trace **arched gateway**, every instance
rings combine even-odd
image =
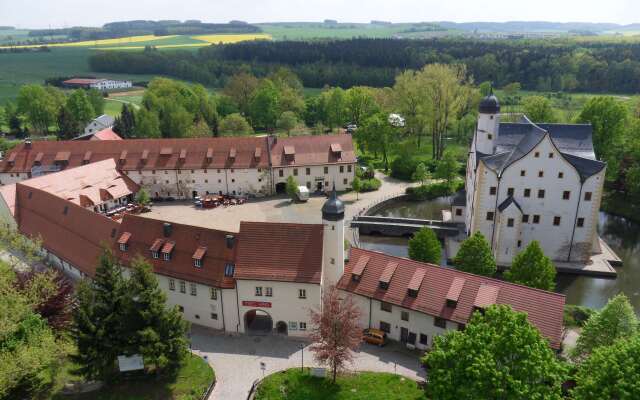
[[[246,312],[244,316],[244,323],[245,333],[251,335],[266,335],[271,333],[273,328],[273,321],[270,315],[266,312],[262,310],[258,309],[254,309]]]

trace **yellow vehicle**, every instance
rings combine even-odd
[[[367,343],[380,346],[384,346],[387,341],[387,336],[385,332],[379,329],[370,328],[363,330],[363,341],[367,342]]]

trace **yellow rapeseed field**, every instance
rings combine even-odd
[[[163,41],[167,39],[176,37],[180,35],[161,36],[149,35],[143,35],[141,36],[136,36],[88,41],[62,43],[48,44],[47,47],[84,47],[95,46],[91,49],[108,50],[134,50],[143,49],[145,45],[127,45],[143,42]],[[200,43],[180,43],[161,45],[163,44],[154,45],[157,48],[203,47],[210,44],[229,43],[234,43],[251,40],[270,40],[272,36],[265,34],[212,34],[210,35],[201,35],[191,36],[188,38],[200,41]],[[22,45],[18,46],[0,46],[0,49],[12,47],[15,48],[34,48],[44,46],[42,45]],[[109,45],[118,45],[109,47]]]
[[[223,43],[235,43],[243,41],[254,40],[270,40],[272,36],[265,34],[213,34],[209,35],[204,35],[192,36],[193,39],[205,41],[205,42],[214,44]]]
[[[47,44],[46,47],[80,47],[97,46],[122,44],[151,41],[170,38],[177,36],[178,35],[166,36],[144,35],[140,36],[135,36],[118,38],[87,41],[73,42],[63,43]],[[19,46],[10,46],[15,48],[34,48],[44,46],[42,45],[23,45]],[[1,48],[8,48],[9,46],[2,46]]]

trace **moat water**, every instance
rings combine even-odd
[[[623,261],[623,266],[616,268],[618,275],[616,279],[595,278],[591,277],[559,274],[557,278],[556,291],[567,295],[567,304],[576,304],[596,308],[601,308],[609,298],[619,293],[625,293],[629,298],[637,313],[640,314],[640,224],[624,218],[601,212],[599,216],[599,224],[598,228],[600,235],[619,256]],[[433,201],[417,202],[400,201],[391,204],[376,212],[374,215],[412,218],[433,219],[441,219],[441,210],[449,208],[450,198],[439,198]],[[376,236],[362,236],[360,238],[360,247],[376,250],[399,256],[406,257],[408,253],[407,247],[408,239]]]

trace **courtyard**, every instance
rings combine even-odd
[[[197,354],[206,357],[216,374],[216,385],[210,398],[215,400],[230,399],[245,399],[254,381],[270,374],[290,368],[301,367],[304,361],[304,367],[320,367],[308,349],[309,342],[275,335],[265,336],[230,335],[193,325],[191,335],[192,350]],[[425,372],[419,362],[419,352],[406,349],[397,343],[390,343],[383,348],[363,343],[357,353],[350,371],[369,371],[395,373],[410,379],[419,381],[425,379]],[[264,362],[264,372],[260,367]]]
[[[327,198],[322,195],[313,195],[306,203],[292,202],[287,196],[277,196],[249,200],[246,204],[208,209],[195,207],[192,200],[170,202],[154,203],[150,213],[141,214],[146,217],[171,222],[234,232],[239,232],[240,221],[269,222],[309,223],[321,223],[321,208]],[[412,184],[394,179],[378,172],[377,176],[382,182],[380,190],[357,194],[353,192],[340,193],[340,197],[345,205],[345,221],[349,220],[363,210],[384,199],[404,194],[406,188]]]

